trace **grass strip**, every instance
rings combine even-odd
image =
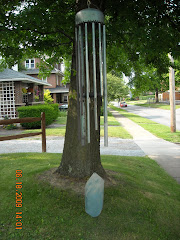
[[[61,154],[46,153],[15,153],[0,155],[1,174],[0,175],[0,187],[1,191],[0,198],[1,226],[0,239],[21,239],[25,240],[34,239],[43,239],[52,240],[56,239],[67,240],[107,240],[111,239],[116,240],[128,240],[132,239],[141,240],[149,240],[153,239],[166,240],[172,239],[175,240],[180,240],[180,223],[179,219],[180,213],[180,187],[164,170],[160,168],[156,162],[146,157],[131,157],[109,156],[102,156],[102,163],[105,169],[116,171],[118,174],[116,177],[117,185],[109,188],[105,188],[104,203],[103,210],[99,217],[93,218],[86,214],[84,208],[84,197],[78,195],[71,191],[56,188],[51,186],[47,183],[38,183],[36,176],[46,170],[59,166],[61,158]],[[21,190],[23,198],[22,216],[23,230],[15,230],[16,222],[16,215],[17,209],[15,205],[16,197],[16,169],[22,170],[23,174],[21,181],[23,186]]]
[[[129,134],[127,130],[126,130],[121,126],[108,126],[108,136],[111,137],[115,137],[125,139],[132,139],[132,135]],[[104,135],[104,127],[101,127],[100,132],[100,136],[103,137]]]
[[[109,113],[108,120],[108,136],[111,137],[118,137],[124,139],[132,139],[132,137],[120,124],[112,115],[113,114]],[[46,131],[46,136],[65,136],[66,127],[64,126],[60,127],[54,128],[47,128]],[[58,120],[55,121],[55,123],[62,124],[66,124],[66,119],[68,118],[64,115],[67,113],[61,111],[59,115],[63,115],[58,117]],[[40,130],[38,129],[32,129],[30,130],[26,130],[22,132],[24,133],[28,133],[37,132]],[[100,134],[101,137],[104,136],[104,129],[105,128],[101,127]],[[102,115],[100,118],[100,124],[103,125],[104,123],[104,118]]]
[[[66,125],[67,119],[66,115],[65,117],[58,117],[55,121],[54,123],[57,124],[61,124]]]
[[[144,107],[159,108],[161,109],[170,110],[170,106],[169,104],[157,103],[147,103],[147,100],[141,100],[137,101],[128,101],[127,103],[131,105],[141,106]],[[176,109],[179,109],[180,107],[180,105],[176,105]]]
[[[53,128],[46,128],[46,136],[65,136],[66,127],[64,125],[63,127]],[[30,130],[26,130],[22,132],[24,133],[30,133],[37,132],[40,130],[38,129],[32,129]]]
[[[171,132],[169,127],[155,122],[149,119],[144,118],[140,116],[126,111],[111,105],[110,107],[115,110],[119,112],[124,116],[128,118],[144,128],[156,136],[165,140],[168,141],[175,143],[179,143],[180,141],[180,131],[177,131],[174,133]]]
[[[115,116],[108,116],[108,126],[120,126],[120,123],[113,117]],[[101,116],[100,119],[100,125],[104,125],[104,116]]]
[[[157,103],[149,104],[145,103],[147,104],[136,104],[134,105],[145,107],[158,108],[168,110],[170,110],[170,105],[161,104]],[[179,109],[180,107],[180,105],[176,105],[176,109]]]
[[[67,111],[59,111],[58,117],[55,121],[54,123],[59,124],[61,124],[66,125],[67,117]]]

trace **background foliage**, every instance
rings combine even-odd
[[[90,8],[99,6],[106,16],[107,36],[108,70],[115,69],[117,71],[123,72],[129,77],[132,71],[139,64],[139,60],[147,66],[152,65],[160,73],[167,73],[169,62],[167,53],[171,52],[175,59],[179,57],[179,42],[180,38],[179,29],[179,25],[178,0],[163,1],[149,0],[113,0],[115,1],[92,0]],[[19,61],[26,53],[29,56],[44,56],[45,53],[49,58],[45,60],[51,67],[54,62],[59,62],[63,56],[71,56],[74,36],[74,21],[75,13],[82,7],[87,7],[87,2],[82,0],[77,1],[73,0],[38,0],[20,1],[16,0],[10,1],[0,0],[0,51],[2,56],[6,59],[6,63],[10,66]]]
[[[111,101],[118,99],[120,102],[120,98],[126,98],[129,92],[129,90],[127,86],[126,86],[122,77],[122,76],[120,77],[115,74],[110,73],[108,74],[107,75],[107,92],[108,102]]]

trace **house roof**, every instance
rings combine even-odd
[[[50,93],[69,93],[69,88],[61,87],[58,87],[54,88],[47,88],[45,89],[49,89]]]
[[[15,71],[10,69],[5,69],[4,71],[0,72],[0,82],[5,81],[22,81],[28,83],[35,83],[37,85],[43,85],[50,86],[52,85],[46,82],[44,82],[38,79],[27,75],[20,72]]]
[[[21,72],[25,74],[33,74],[31,75],[35,74],[39,74],[39,69],[28,69],[26,70],[22,70]],[[51,72],[52,75],[52,73],[57,74],[63,76],[65,75],[61,72],[61,71],[57,69],[53,69]]]

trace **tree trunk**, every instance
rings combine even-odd
[[[155,102],[158,103],[159,102],[158,95],[158,88],[156,88],[155,97]]]
[[[72,64],[71,79],[69,97],[69,103],[67,121],[65,139],[64,148],[61,163],[57,171],[60,174],[66,176],[78,178],[82,178],[91,176],[95,172],[102,177],[106,177],[106,173],[101,164],[100,153],[100,109],[102,100],[99,93],[98,96],[98,130],[95,130],[94,113],[94,101],[91,97],[90,106],[90,143],[82,146],[78,131],[78,117],[77,112],[78,114],[77,101],[77,91],[75,71],[76,67],[76,60],[75,43],[74,43],[72,59]],[[90,87],[92,92],[93,87],[92,68],[93,70],[92,63],[92,59],[89,59],[89,65]],[[82,9],[87,7],[87,5],[84,5],[84,1],[87,4],[86,0],[79,3],[79,8],[77,9]],[[100,92],[99,73],[97,73],[97,86],[98,92]],[[97,65],[98,70],[98,61],[96,61]]]

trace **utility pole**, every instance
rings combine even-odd
[[[171,127],[170,125],[171,131],[172,132],[176,132],[176,116],[175,95],[175,82],[174,71],[173,67],[170,67],[169,70],[169,84],[170,96],[169,94],[170,106],[171,122]],[[173,66],[174,62],[173,58],[169,52],[168,56]]]

